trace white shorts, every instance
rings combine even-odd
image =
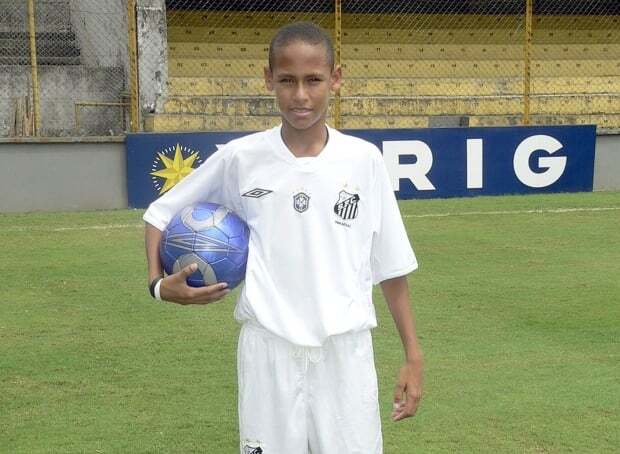
[[[237,357],[239,392],[238,408],[239,412],[241,454],[382,454],[382,439],[378,401],[377,382],[370,330],[329,337],[322,347],[298,347],[252,323],[245,323],[241,329]]]

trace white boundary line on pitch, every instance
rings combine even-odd
[[[97,230],[120,229],[131,228],[144,227],[144,223],[138,224],[120,224],[100,225],[77,227],[63,227],[51,229],[49,230],[56,232],[68,231],[83,230]]]
[[[139,224],[120,224],[98,225],[75,227],[59,227],[55,228],[35,227],[15,227],[3,229],[0,233],[5,232],[58,232],[70,231],[93,230],[110,230],[115,229],[138,228],[144,228],[144,222]]]
[[[552,213],[591,212],[610,211],[615,211],[620,210],[620,207],[593,207],[591,208],[566,208],[544,209],[521,210],[491,211],[450,212],[444,213],[435,213],[415,215],[403,215],[403,219],[414,218],[448,217],[455,216],[474,216],[497,215],[537,214]],[[3,229],[3,232],[23,232],[36,231],[59,232],[89,230],[112,230],[117,229],[140,228],[144,228],[144,223],[137,223],[135,224],[120,224],[98,225],[75,227],[59,227],[55,228],[35,227],[16,227]]]
[[[482,211],[437,213],[416,215],[403,215],[402,218],[418,218],[439,217],[462,216],[494,215],[534,214],[555,213],[587,212],[606,211],[611,211],[620,210],[620,207],[593,207],[591,208],[567,208],[545,209],[520,210],[502,211]]]

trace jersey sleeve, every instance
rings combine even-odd
[[[236,180],[232,166],[230,156],[232,152],[225,147],[214,153],[201,165],[171,189],[151,204],[142,219],[160,230],[164,230],[173,216],[186,206],[202,202],[208,202],[217,203],[238,212],[240,205],[238,198],[239,193]]]
[[[373,283],[377,284],[385,280],[405,275],[418,268],[417,260],[408,238],[393,190],[391,186],[388,172],[379,152],[376,164],[374,189],[373,194],[375,221],[371,252],[371,268]]]

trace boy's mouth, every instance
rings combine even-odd
[[[306,117],[312,114],[312,109],[308,108],[292,108],[291,111],[296,117]]]

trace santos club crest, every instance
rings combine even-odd
[[[339,194],[339,198],[334,207],[334,213],[344,220],[348,220],[355,219],[358,213],[358,203],[360,199],[359,194],[352,194],[342,190]]]

